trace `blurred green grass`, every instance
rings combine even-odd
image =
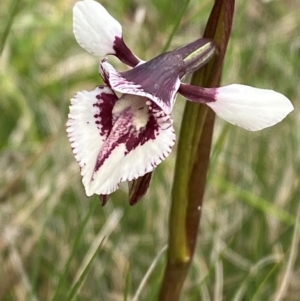
[[[89,199],[84,194],[77,164],[74,159],[65,132],[69,100],[76,91],[91,89],[99,83],[98,59],[91,56],[78,46],[72,34],[71,14],[74,1],[21,1],[12,17],[13,1],[3,0],[0,11],[0,42],[11,19],[12,24],[0,58],[0,168],[0,300],[54,300],[69,300],[73,285],[94,254],[97,254],[84,281],[72,300],[132,300],[154,259],[167,242],[167,225],[175,152],[156,170],[149,193],[137,206],[129,207],[126,197],[126,187],[113,195],[108,204],[103,209],[96,196]],[[217,120],[211,161],[198,245],[194,260],[181,300],[299,300],[300,283],[299,228],[298,224],[300,157],[299,113],[300,25],[298,1],[244,1],[238,0],[231,39],[225,64],[223,84],[237,82],[276,90],[290,97],[296,109],[286,120],[272,128],[256,133],[250,133]],[[158,54],[167,41],[184,2],[166,0],[136,1],[105,1],[100,1],[123,25],[126,42],[141,58],[148,59]],[[212,2],[208,0],[191,0],[169,48],[174,48],[201,36]],[[159,290],[164,264],[162,257],[142,289],[139,300],[155,300]],[[178,134],[184,101],[179,97],[173,115]],[[100,251],[96,248],[105,236]]]

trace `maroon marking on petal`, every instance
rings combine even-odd
[[[90,121],[86,121],[86,124],[90,125],[88,124],[95,122],[99,131],[99,135],[105,139],[109,133],[112,127],[112,110],[114,105],[118,98],[112,90],[110,90],[110,93],[104,92],[108,88],[105,86],[98,86],[95,90],[99,94],[96,94],[94,102],[92,105],[95,109],[88,108],[93,111],[95,120],[91,117]],[[74,123],[82,122],[81,117],[70,117],[69,113],[69,120],[67,124],[67,135],[71,143],[71,148],[75,156],[78,154],[77,137],[74,131]],[[81,168],[87,164],[76,158]],[[76,100],[85,101],[80,99],[82,96],[76,93],[73,99],[80,98]],[[71,103],[70,110],[72,112],[71,108],[78,105]],[[73,128],[73,132],[68,130]]]
[[[113,48],[114,49],[116,54],[114,55],[117,57],[125,64],[131,67],[135,67],[140,61],[132,52],[127,46],[124,41],[122,37],[115,37]]]
[[[184,84],[182,82],[178,91],[179,93],[192,102],[203,103],[215,102],[216,101],[217,89],[215,88],[204,88],[187,84]]]
[[[139,145],[143,145],[144,144],[149,140],[154,140],[156,137],[159,128],[156,120],[153,115],[149,115],[149,120],[145,128],[141,130],[137,133],[133,135],[129,135],[127,141],[125,142],[126,148],[126,150],[125,155],[135,148]]]
[[[107,136],[112,128],[113,124],[112,123],[112,110],[115,103],[117,99],[117,95],[108,93],[102,92],[96,96],[96,97],[98,101],[93,104],[93,107],[97,107],[98,108],[98,112],[94,115],[95,120],[95,124],[96,124],[98,129],[101,136]],[[100,85],[99,88],[103,88]]]
[[[122,143],[124,143],[124,138],[128,133],[128,129],[130,129],[132,121],[133,115],[131,111],[130,113],[130,108],[128,108],[120,114],[121,116],[114,123],[114,125],[98,156],[97,161],[95,167],[95,171],[97,171],[103,164],[106,159],[110,156],[112,152],[116,147]]]
[[[103,68],[103,63],[107,61],[107,60],[105,57],[101,62],[99,66],[99,72],[103,80],[108,87],[112,88],[109,81],[109,74],[105,68]]]
[[[124,156],[126,156],[130,151],[134,150],[137,146],[145,144],[147,141],[156,139],[159,130],[159,126],[158,122],[157,117],[154,116],[157,111],[161,112],[161,109],[157,105],[153,103],[149,109],[149,118],[146,126],[140,129],[137,129],[134,124],[134,113],[130,106],[120,113],[119,113],[117,117],[113,117],[113,127],[99,154],[95,167],[95,172],[99,169],[117,146],[124,144],[125,146]],[[154,105],[155,109],[152,109]]]

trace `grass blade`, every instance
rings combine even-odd
[[[95,259],[99,253],[103,244],[105,237],[103,237],[102,242],[101,240],[100,244],[90,259],[90,260],[86,265],[78,279],[72,287],[70,291],[66,300],[69,301],[73,300],[77,293],[84,281]]]
[[[65,266],[64,272],[61,275],[59,279],[57,287],[54,295],[52,299],[50,300],[55,301],[59,300],[60,296],[60,291],[63,285],[67,278],[67,274],[69,271],[70,265],[75,255],[76,251],[80,244],[81,239],[83,235],[85,227],[94,210],[98,205],[99,207],[99,200],[95,199],[93,203],[91,204],[90,209],[86,216],[79,227],[79,231],[74,242],[73,248],[71,253]]]
[[[0,55],[1,55],[3,50],[8,36],[15,17],[17,12],[18,7],[20,3],[20,0],[13,0],[13,1],[10,8],[7,21],[2,35],[0,39]]]

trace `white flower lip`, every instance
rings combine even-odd
[[[172,119],[153,104],[149,105],[147,101],[140,96],[126,95],[119,99],[108,86],[99,86],[93,91],[84,91],[77,93],[71,101],[69,119],[67,123],[67,132],[75,157],[81,168],[82,181],[88,197],[94,194],[107,195],[118,189],[120,182],[134,180],[154,170],[170,153],[175,141],[175,136]]]
[[[230,123],[251,131],[257,131],[275,125],[287,116],[294,108],[289,99],[282,94],[272,90],[256,88],[244,85],[233,84],[224,87],[216,88],[216,99],[212,102],[207,102],[207,105],[213,109],[218,116]]]
[[[73,9],[73,31],[78,44],[87,51],[92,54],[98,56],[103,57],[109,54],[115,54],[114,45],[116,38],[122,38],[122,27],[119,22],[112,17],[101,4],[92,0],[84,0],[76,3]]]

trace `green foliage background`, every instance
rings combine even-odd
[[[170,157],[157,169],[147,196],[134,207],[128,206],[125,187],[113,195],[106,207],[101,207],[97,197],[87,198],[84,193],[78,167],[73,157],[65,131],[70,97],[79,90],[90,90],[102,81],[97,73],[99,61],[78,46],[72,34],[72,7],[75,1],[3,0],[0,5],[0,47],[3,51],[0,57],[0,169],[0,300],[146,300],[155,300],[159,291],[164,265],[164,257],[156,258],[167,242],[168,213],[176,147]],[[226,59],[223,77],[224,85],[235,82],[276,90],[288,96],[295,106],[295,111],[278,125],[260,132],[250,133],[217,120],[206,194],[197,249],[192,267],[185,285],[182,300],[299,300],[300,289],[299,222],[300,123],[299,116],[300,90],[299,82],[300,58],[300,31],[299,4],[297,0],[281,1],[238,0],[231,38]],[[122,23],[126,42],[143,59],[149,59],[160,53],[171,33],[177,18],[185,3],[178,0],[114,0],[102,0],[102,4]],[[180,46],[201,36],[212,4],[211,0],[191,0],[169,49]],[[178,134],[184,102],[179,97],[173,115]],[[147,281],[143,281],[152,263],[154,268]],[[123,68],[116,60],[112,60],[118,68]]]

